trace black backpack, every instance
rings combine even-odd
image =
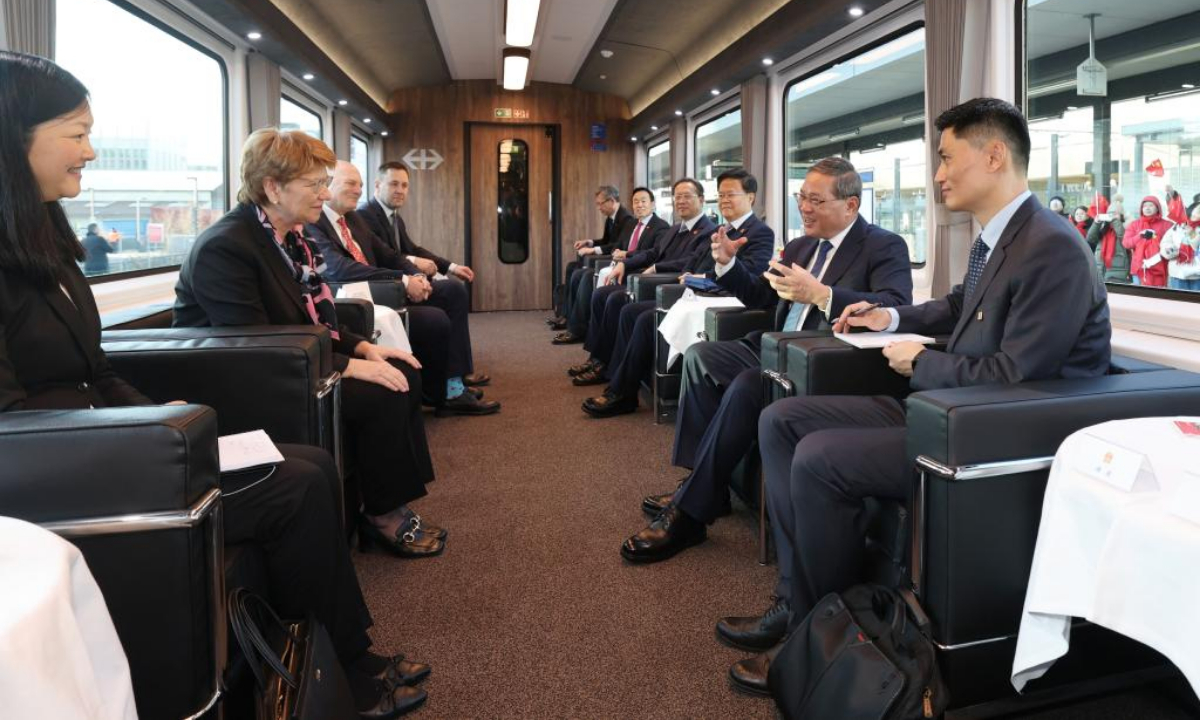
[[[948,704],[947,692],[936,666],[934,646],[928,636],[929,621],[912,593],[874,584],[865,584],[823,597],[802,623],[792,632],[771,663],[767,682],[782,716],[788,720],[839,718],[843,720],[897,720],[938,717]]]

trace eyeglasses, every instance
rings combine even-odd
[[[806,194],[802,192],[793,193],[793,197],[796,199],[797,203],[808,203],[814,210],[818,210],[822,206],[831,200],[821,198],[817,196]]]
[[[730,198],[747,195],[748,194],[744,192],[725,192],[723,193],[718,193],[718,198],[721,200],[732,199]]]
[[[322,179],[314,181],[298,180],[298,181],[302,186],[311,191],[318,192],[328,189],[331,183],[331,177],[326,177]]]
[[[691,193],[684,194],[676,194],[672,196],[675,201],[685,200],[689,200],[698,198],[698,195]]]

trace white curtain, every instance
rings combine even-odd
[[[0,0],[0,44],[5,49],[13,51],[33,54],[48,58],[54,58],[55,12],[56,0]]]
[[[260,54],[254,53],[248,57],[247,68],[248,106],[250,127],[251,131],[267,127],[278,127],[280,120],[281,86],[280,66]]]
[[[743,166],[758,179],[759,188],[753,208],[756,215],[763,216],[767,195],[767,141],[768,135],[767,116],[769,104],[767,79],[765,75],[756,75],[743,83],[740,90],[743,155]]]

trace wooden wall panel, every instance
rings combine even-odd
[[[464,124],[469,121],[518,124],[559,124],[561,128],[562,158],[562,256],[566,258],[575,239],[600,237],[603,222],[593,203],[594,188],[604,184],[616,184],[627,197],[633,186],[633,145],[628,138],[629,107],[623,99],[614,96],[583,92],[566,85],[534,83],[521,92],[508,92],[489,80],[457,81],[447,85],[401,89],[391,97],[392,132],[385,142],[385,160],[401,159],[413,149],[434,150],[443,157],[443,163],[434,170],[413,170],[409,197],[403,215],[410,233],[417,242],[453,260],[464,259]],[[590,131],[593,123],[606,124],[608,150],[601,152],[590,150]],[[528,117],[495,119],[496,107],[528,112]]]

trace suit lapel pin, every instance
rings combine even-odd
[[[982,310],[979,310],[977,314],[977,321],[982,321],[984,318],[984,314]]]

